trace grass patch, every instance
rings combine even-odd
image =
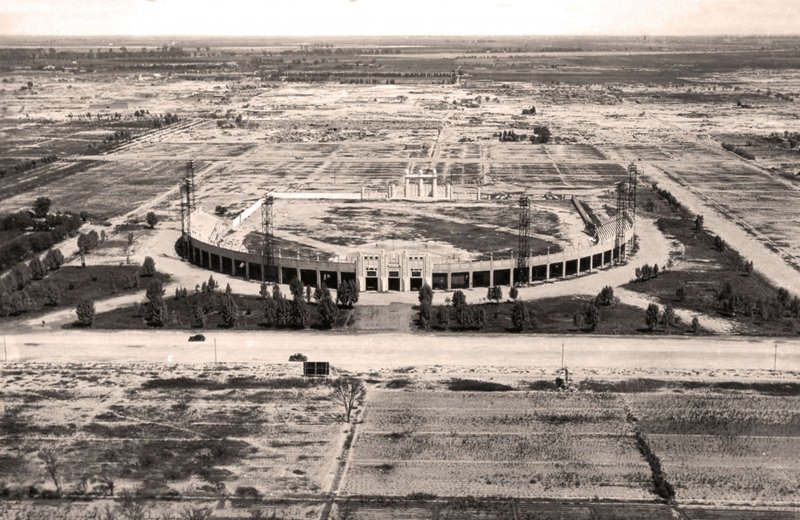
[[[141,385],[142,390],[181,390],[200,389],[212,391],[253,389],[262,390],[307,389],[325,384],[324,380],[313,378],[300,378],[296,377],[288,378],[261,379],[253,376],[229,377],[223,381],[194,378],[181,376],[173,378],[159,378],[148,380]]]

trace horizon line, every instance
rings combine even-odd
[[[233,39],[256,38],[412,38],[416,37],[425,38],[550,38],[558,37],[589,38],[603,37],[614,38],[700,38],[707,37],[744,38],[775,38],[800,37],[800,32],[793,33],[703,33],[679,34],[621,33],[587,33],[575,34],[563,33],[541,34],[396,34],[377,35],[373,34],[291,34],[261,35],[257,34],[241,35],[209,34],[171,34],[167,33],[141,34],[65,34],[29,34],[25,33],[13,34],[0,34],[0,38],[26,37],[31,38],[103,38],[116,37],[139,38],[162,37],[187,38],[229,38]]]

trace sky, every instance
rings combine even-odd
[[[773,35],[800,34],[800,0],[395,0],[0,0],[0,35],[128,35],[132,36],[175,35],[242,36],[457,35]]]

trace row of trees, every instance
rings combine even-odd
[[[678,326],[680,319],[676,314],[674,308],[670,305],[666,305],[663,310],[656,303],[650,303],[645,312],[645,322],[648,331],[654,331],[657,326],[661,325],[665,331],[670,327]],[[690,331],[694,333],[698,332],[700,328],[699,319],[695,315],[691,321]]]
[[[646,264],[635,269],[635,276],[637,282],[644,282],[649,280],[652,278],[657,278],[660,272],[659,265],[656,263],[652,265]]]
[[[532,128],[534,133],[529,136],[526,134],[518,134],[513,130],[503,130],[499,135],[499,141],[504,142],[519,142],[527,140],[535,144],[543,144],[550,141],[551,135],[549,128],[547,126],[537,125]]]
[[[451,299],[447,301],[445,306],[439,308],[436,314],[437,323],[447,331],[452,323],[456,323],[460,327],[464,329],[475,329],[480,330],[484,328],[486,323],[486,311],[480,305],[471,305],[467,303],[466,296],[461,290],[456,290]],[[427,290],[431,288],[426,285],[420,290],[420,297],[425,299],[426,307],[430,307],[432,300],[432,291]],[[423,322],[422,307],[422,300],[420,300],[420,326],[428,326]]]
[[[14,165],[14,173],[19,174],[33,169],[39,166],[52,163],[58,160],[58,156],[51,154],[35,159],[26,159]],[[4,177],[7,173],[5,169],[1,169],[0,172],[0,178]]]
[[[651,186],[653,190],[662,198],[667,201],[673,211],[678,211],[682,207],[680,202],[678,200],[672,193],[665,189],[660,188],[656,182],[653,182]]]

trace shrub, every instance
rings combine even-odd
[[[289,360],[291,362],[303,362],[307,361],[307,356],[301,353],[297,353],[290,355]]]
[[[511,299],[515,300],[518,298],[519,292],[517,287],[515,286],[510,289],[509,296]]]

